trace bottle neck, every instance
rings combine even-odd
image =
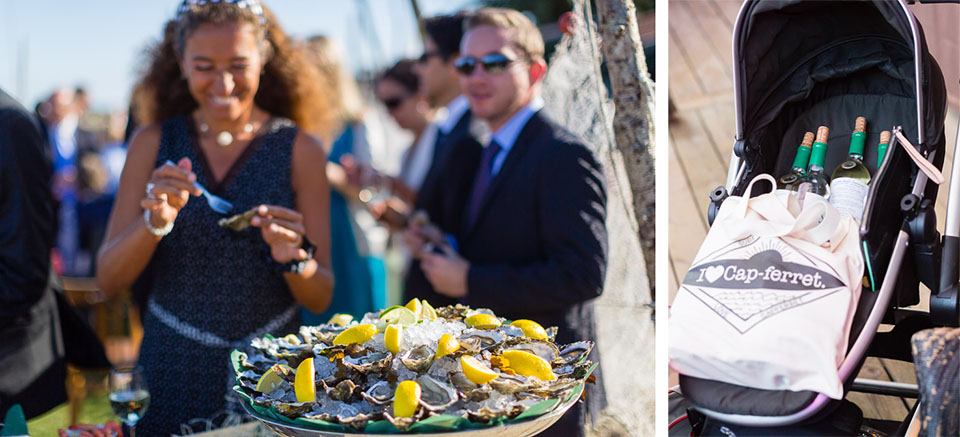
[[[825,143],[818,142],[814,142],[812,148],[811,154],[809,162],[809,168],[812,172],[815,167],[822,170],[824,164],[827,146]]]
[[[858,155],[862,158],[865,146],[866,134],[862,132],[854,132],[851,137],[851,140],[849,150],[849,155]]]
[[[883,161],[888,147],[888,143],[880,143],[878,146],[878,151],[877,168],[879,169]]]
[[[792,167],[794,171],[804,171],[807,167],[809,163],[811,154],[811,147],[806,147],[800,146],[798,148],[796,156]]]

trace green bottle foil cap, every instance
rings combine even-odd
[[[825,126],[819,126],[815,141],[812,146],[812,152],[809,164],[811,166],[817,166],[822,168],[824,164],[827,147],[826,143],[829,135],[829,128]]]
[[[855,128],[852,134],[849,150],[849,154],[855,154],[861,156],[863,156],[865,146],[866,134],[866,117],[857,117],[855,124]]]
[[[878,149],[877,168],[879,169],[884,159],[888,146],[891,135],[891,132],[887,131],[881,132],[881,138],[879,146],[878,144]]]
[[[793,163],[793,168],[806,169],[810,160],[811,153],[812,151],[811,147],[800,146],[797,150],[797,154]]]

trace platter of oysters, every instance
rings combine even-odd
[[[473,309],[459,304],[435,309],[428,302],[415,299],[406,305],[366,314],[359,322],[349,315],[337,314],[326,325],[301,327],[295,335],[256,337],[244,351],[235,350],[230,357],[236,373],[237,391],[247,412],[280,435],[305,436],[357,434],[382,435],[401,433],[518,436],[534,435],[550,426],[579,399],[585,382],[597,365],[586,359],[595,344],[588,341],[564,345],[555,344],[556,327],[545,329],[532,320],[506,321],[487,309]]]

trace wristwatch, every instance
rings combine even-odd
[[[169,234],[172,230],[174,225],[174,221],[168,222],[163,228],[157,228],[152,225],[150,218],[150,210],[144,210],[144,221],[149,232],[154,235],[159,237],[163,237]]]

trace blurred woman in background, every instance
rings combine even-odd
[[[419,78],[414,71],[415,60],[405,59],[399,61],[380,76],[376,85],[377,99],[384,104],[388,112],[401,128],[411,131],[414,135],[414,140],[404,153],[399,175],[393,180],[392,191],[408,205],[412,205],[418,190],[424,179],[433,159],[434,148],[439,130],[434,122],[436,112],[419,90]]]

